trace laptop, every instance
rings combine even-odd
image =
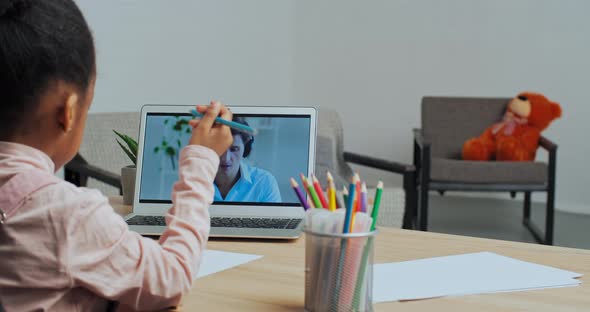
[[[211,226],[210,237],[237,237],[293,239],[302,235],[304,211],[290,183],[290,177],[298,177],[301,172],[308,175],[314,172],[317,112],[315,108],[232,106],[234,121],[248,124],[258,132],[253,136],[235,134],[240,136],[221,158],[216,180],[214,203],[210,206]],[[192,133],[187,121],[192,118],[189,112],[195,106],[185,105],[145,105],[141,111],[135,194],[132,214],[125,217],[130,229],[144,235],[160,235],[165,229],[165,214],[172,204],[171,198],[172,188],[178,177],[178,154],[187,143]]]

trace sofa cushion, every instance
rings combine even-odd
[[[493,162],[469,161],[441,158],[433,158],[431,164],[431,180],[434,182],[476,183],[491,184],[497,183],[514,184],[542,184],[546,183],[548,169],[546,164],[541,162]]]

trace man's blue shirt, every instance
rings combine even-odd
[[[248,202],[281,203],[281,196],[277,181],[272,174],[265,170],[254,167],[249,165],[244,162],[240,162],[240,177],[230,190],[225,198],[222,197],[218,188],[217,185],[214,185],[215,190],[214,201]]]

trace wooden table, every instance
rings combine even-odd
[[[488,251],[523,260],[556,267],[584,274],[581,286],[529,291],[465,296],[403,302],[378,303],[374,306],[376,311],[590,311],[590,284],[587,279],[590,274],[590,250],[583,250],[495,240],[413,231],[381,228],[376,241],[375,263],[394,262],[449,255],[484,251]],[[239,239],[213,239],[208,242],[207,248],[217,250],[264,255],[263,258],[226,271],[220,272],[197,280],[191,292],[184,298],[181,310],[192,311],[302,311],[304,300],[304,238],[293,241],[286,241]],[[120,199],[113,198],[113,205],[118,212],[126,214],[131,208],[120,205]]]

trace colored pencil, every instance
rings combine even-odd
[[[304,210],[308,210],[310,208],[307,202],[307,197],[300,189],[298,183],[294,180],[296,179],[291,178],[291,184],[298,198],[304,209]]]
[[[246,133],[251,135],[255,135],[258,133],[255,129],[243,124],[232,121],[227,120],[220,117],[216,117],[214,122],[219,123],[225,125],[238,131]],[[194,109],[190,111],[190,112],[194,119],[195,118],[203,118],[201,117],[205,116]]]
[[[359,310],[361,301],[360,294],[363,287],[363,281],[365,277],[366,268],[370,252],[373,247],[374,241],[374,237],[370,237],[367,242],[365,246],[359,269],[359,273],[357,277],[357,281],[353,301],[353,306],[355,311]],[[383,182],[379,181],[376,192],[373,209],[371,214],[372,222],[371,227],[371,231],[375,231],[375,226],[377,221],[379,209],[383,188]]]
[[[311,195],[307,187],[308,183],[307,179],[303,173],[302,174],[301,172],[300,177],[302,184],[302,186],[306,193],[308,198],[311,199]],[[311,208],[317,208],[313,202],[314,201],[308,201],[308,205],[309,204]]]
[[[355,290],[353,300],[353,311],[359,311],[359,309],[361,302],[360,294],[363,287],[363,283],[365,278],[365,274],[367,269],[367,264],[370,252],[373,247],[374,241],[374,237],[369,237],[364,248],[356,282]]]
[[[315,208],[322,208],[322,205],[314,188],[314,186],[312,182],[312,178],[308,178],[307,180],[308,186],[307,184],[307,188],[314,204]]]
[[[367,211],[367,187],[365,182],[363,182],[361,186],[360,206],[360,212],[366,213]]]
[[[336,276],[335,295],[333,297],[332,306],[337,308],[342,290],[342,286],[343,278],[342,273],[344,266],[348,239],[341,239],[340,255],[338,261],[337,271]],[[343,233],[346,234],[350,233],[352,214],[353,216],[353,210],[352,212],[354,201],[356,184],[354,177],[353,180],[349,187],[349,191],[348,202],[346,206],[345,216],[343,228]]]
[[[330,211],[335,211],[337,207],[336,192],[336,191],[333,178],[329,171],[327,173],[328,187],[327,191],[329,203],[329,207]]]
[[[344,202],[344,206],[340,207],[342,208],[346,208],[347,203],[348,205],[348,200],[349,194],[347,189],[346,186],[343,186],[342,194]]]
[[[354,198],[352,206],[352,219],[350,223],[350,233],[354,227],[354,223],[357,211],[358,213],[359,211],[359,206],[361,194],[361,190],[360,183],[361,179],[358,173],[356,173],[352,178],[352,183],[354,186]]]
[[[355,173],[356,187],[355,186],[356,195],[354,207],[354,212],[359,212],[360,210],[360,203],[361,185],[361,181],[359,173],[357,173],[359,172]]]
[[[343,203],[342,205],[342,200],[340,198],[337,193],[336,188],[334,188],[334,194],[336,202],[336,208],[343,208],[345,207]]]
[[[371,215],[372,219],[371,231],[374,231],[375,229],[376,224],[379,210],[380,203],[383,189],[383,182],[379,180],[376,191],[375,199],[372,212]]]
[[[318,179],[314,176],[316,175],[312,175],[313,185],[320,202],[323,208],[327,209],[329,208],[328,203],[326,199]]]
[[[353,208],[355,193],[356,184],[355,186],[355,180],[352,181],[354,182],[350,184],[349,189],[348,202],[346,206],[346,210],[344,223],[343,232],[345,234],[350,232],[351,226],[351,221],[353,213]]]

